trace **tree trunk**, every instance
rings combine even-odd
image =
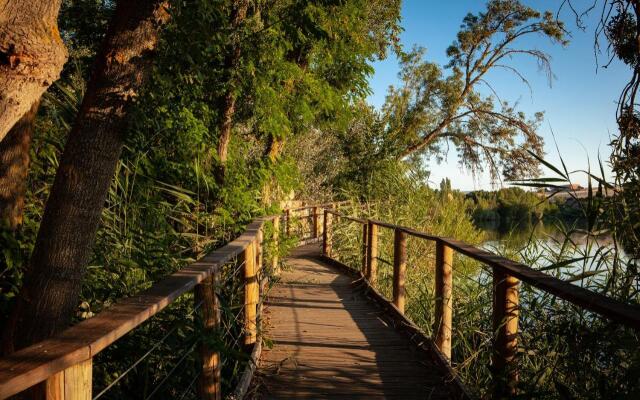
[[[9,331],[17,350],[51,336],[68,326],[76,308],[86,265],[89,259],[105,199],[123,144],[123,135],[127,127],[126,114],[128,106],[135,97],[150,66],[148,55],[157,47],[160,26],[169,19],[167,0],[146,0],[130,1],[122,0],[117,3],[116,11],[96,61],[81,108],[64,150],[43,218],[24,282],[13,310]]]
[[[32,105],[38,101],[44,92],[59,76],[68,56],[58,30],[57,21],[61,0],[0,0],[0,142],[21,117],[31,109]]]
[[[225,167],[228,157],[228,148],[231,137],[231,132],[233,124],[233,118],[235,111],[236,98],[235,89],[235,70],[240,59],[241,53],[240,32],[239,34],[238,29],[245,19],[247,14],[248,4],[248,0],[241,0],[235,3],[231,15],[231,28],[233,33],[231,39],[231,48],[229,53],[225,59],[226,82],[227,86],[222,102],[220,129],[218,145],[218,155],[221,165],[216,177],[219,183],[224,182],[224,173]]]
[[[284,148],[285,142],[284,138],[277,138],[270,134],[267,147],[265,154],[269,159],[274,164],[281,154]]]
[[[14,126],[0,143],[0,227],[4,226],[12,231],[16,231],[22,224],[26,182],[29,165],[29,151],[35,119],[40,101],[36,101],[31,108]]]

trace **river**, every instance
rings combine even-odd
[[[517,257],[523,262],[537,269],[541,269],[562,279],[571,281],[583,286],[598,285],[604,285],[615,269],[624,268],[625,263],[629,258],[615,242],[610,234],[589,235],[581,228],[571,229],[541,221],[534,223],[514,225],[507,227],[485,222],[477,225],[485,234],[485,242],[481,245],[485,249],[511,257]]]

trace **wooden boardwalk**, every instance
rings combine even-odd
[[[363,295],[354,292],[351,278],[319,260],[317,246],[309,245],[298,248],[287,261],[281,280],[270,292],[265,309],[265,338],[273,342],[273,347],[263,349],[257,380],[257,397],[268,399],[312,398],[373,399],[390,398],[403,399],[438,399],[449,398],[447,387],[434,365],[412,349],[404,336],[386,323],[380,310]]]

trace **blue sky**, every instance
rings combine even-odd
[[[608,157],[610,136],[616,132],[615,116],[616,100],[630,74],[628,68],[616,60],[605,69],[597,68],[594,50],[594,34],[600,10],[594,10],[585,20],[587,26],[584,32],[576,26],[574,17],[567,8],[560,14],[571,34],[569,46],[563,47],[539,37],[529,39],[522,45],[545,51],[552,57],[552,67],[555,77],[550,86],[546,75],[539,70],[536,61],[527,58],[513,59],[510,64],[520,70],[530,82],[532,91],[518,78],[504,70],[491,73],[489,80],[501,99],[517,103],[519,109],[530,115],[538,111],[545,111],[545,121],[538,132],[544,137],[548,160],[557,165],[559,161],[551,131],[555,134],[555,140],[569,170],[586,169],[590,158],[592,168],[597,168],[598,153],[604,160]],[[477,12],[484,9],[484,1],[464,0],[446,1],[404,0],[402,8],[402,24],[404,31],[400,40],[407,50],[417,44],[427,49],[427,58],[442,65],[447,64],[446,49],[455,38],[463,18],[469,12]],[[491,189],[491,182],[487,176],[474,177],[459,168],[457,154],[452,150],[449,154],[447,161],[439,165],[434,160],[429,162],[432,183],[437,185],[443,177],[450,177],[454,187],[462,190]],[[396,58],[392,54],[388,59],[374,63],[375,73],[370,80],[372,93],[367,100],[376,107],[383,105],[388,86],[400,84],[397,77],[399,69]],[[561,1],[525,0],[525,3],[539,10],[549,9],[556,12]],[[593,0],[576,0],[573,4],[587,8]],[[598,56],[600,64],[607,63],[609,59],[605,53]],[[584,184],[585,179],[576,174],[575,181]]]

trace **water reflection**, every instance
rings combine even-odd
[[[485,233],[485,240],[481,247],[486,249],[518,260],[537,269],[543,270],[562,279],[573,281],[580,284],[603,284],[613,268],[617,268],[628,261],[626,254],[617,246],[610,234],[590,235],[584,230],[584,226],[577,222],[570,223],[562,222],[553,223],[542,221],[503,224],[493,221],[476,222],[477,227]]]

